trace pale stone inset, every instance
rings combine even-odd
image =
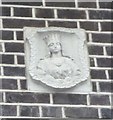
[[[28,81],[28,88],[32,90],[36,90],[40,92],[61,92],[65,90],[70,92],[73,91],[81,91],[83,87],[81,86],[87,86],[89,90],[85,90],[85,91],[89,91],[91,90],[89,78],[89,64],[87,51],[87,47],[85,42],[86,40],[86,35],[84,30],[80,29],[76,29],[60,28],[51,27],[49,28],[26,28],[24,29],[25,35],[24,33],[25,42],[26,62],[26,70]],[[87,81],[86,82],[86,83],[83,82]]]

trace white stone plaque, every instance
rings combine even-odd
[[[39,92],[46,92],[50,93],[59,92],[66,92],[70,93],[77,92],[90,92],[91,90],[90,78],[89,71],[89,64],[87,48],[86,35],[85,31],[83,29],[79,29],[61,28],[57,27],[41,28],[25,27],[24,29],[25,49],[26,73],[27,81],[29,83],[27,84],[29,90],[35,90]]]

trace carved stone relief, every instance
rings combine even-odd
[[[86,34],[84,30],[82,29],[77,29],[59,28],[55,27],[43,28],[30,28],[26,27],[24,30],[25,45],[26,63],[26,74],[28,82],[28,89],[32,90],[36,90],[40,92],[62,92],[66,91],[69,92],[84,91],[91,91],[91,89],[89,77],[89,65],[87,49],[86,40]],[[86,86],[88,90],[85,89]]]

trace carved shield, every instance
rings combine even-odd
[[[27,26],[24,30],[25,45],[26,63],[26,72],[27,76],[30,76],[27,78],[32,80],[30,81],[34,81],[34,84],[43,84],[46,86],[51,87],[57,89],[70,88],[75,86],[83,82],[88,80],[89,74],[89,64],[87,48],[86,39],[86,34],[84,30],[82,29],[72,29],[55,27],[43,28],[27,28]],[[47,35],[54,32],[60,35],[60,40],[62,47],[62,55],[67,57],[74,61],[76,65],[74,66],[73,64],[73,68],[77,66],[79,69],[81,74],[68,77],[70,79],[56,79],[53,77],[42,76],[40,77],[39,73],[37,71],[37,67],[40,60],[42,60],[46,59],[50,57],[50,52],[47,45],[44,40],[43,38]],[[45,74],[49,74],[48,72]],[[65,64],[67,64],[66,62]]]

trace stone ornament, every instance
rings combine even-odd
[[[30,28],[26,27],[25,29],[24,27],[25,48],[26,60],[26,72],[27,78],[31,80],[27,83],[31,83],[32,87],[37,86],[35,87],[36,91],[39,88],[36,88],[37,87],[41,86],[41,90],[43,88],[44,90],[49,89],[69,89],[75,87],[83,82],[88,80],[89,78],[89,65],[87,49],[86,42],[86,34],[84,30],[82,29],[72,29],[55,27],[43,28]]]

